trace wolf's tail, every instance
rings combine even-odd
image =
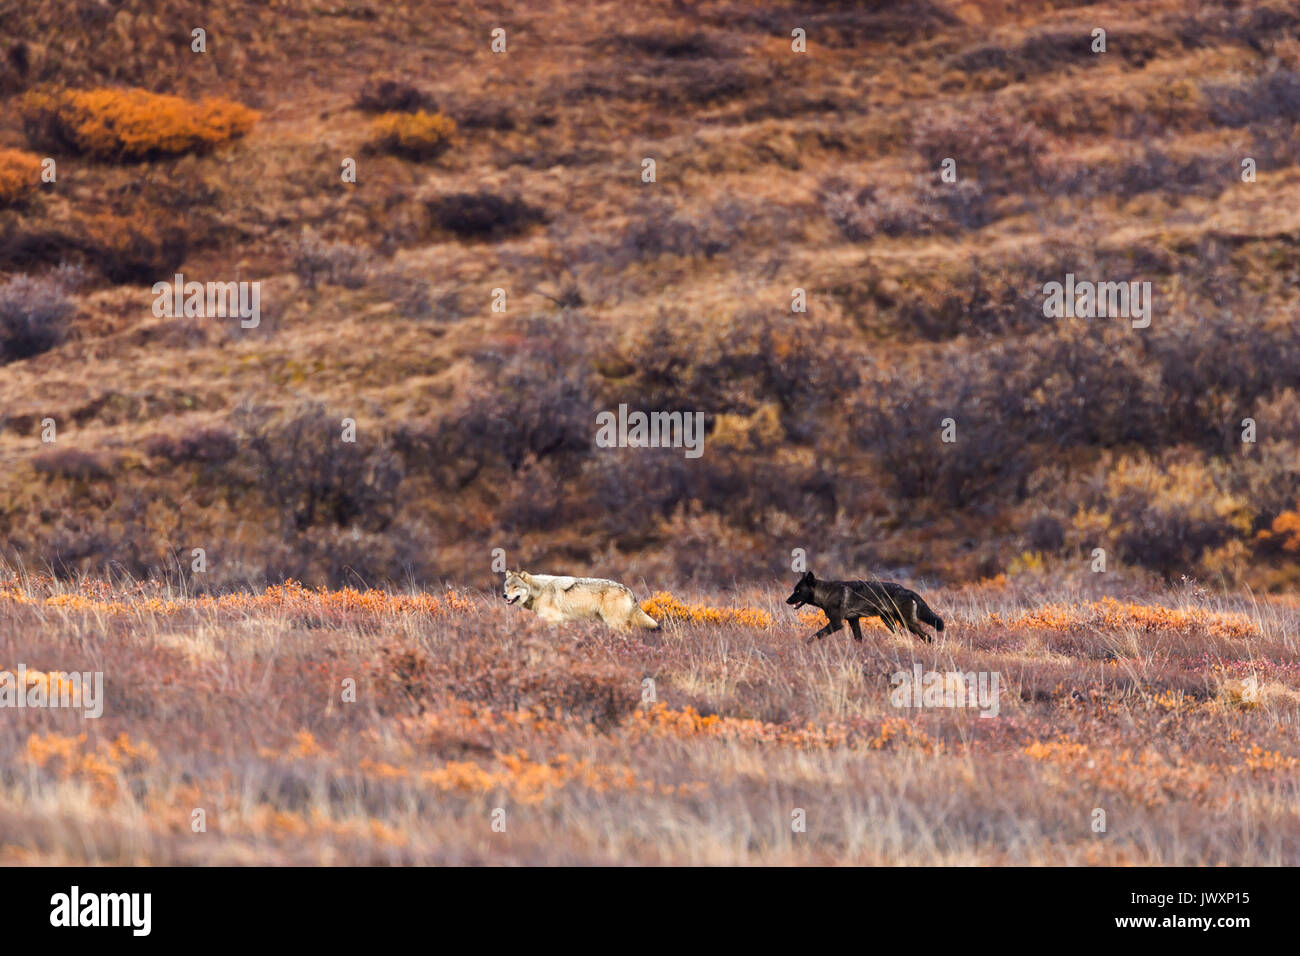
[[[660,624],[638,607],[633,618],[633,623],[639,627],[650,630],[660,630]]]
[[[943,619],[933,612],[930,608],[919,596],[916,600],[917,613],[917,617],[920,621],[933,627],[936,631],[941,632],[944,630],[944,623]]]

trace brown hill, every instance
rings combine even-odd
[[[513,564],[723,582],[787,570],[795,547],[820,565],[961,579],[1053,563],[1084,570],[1101,547],[1114,567],[1281,584],[1294,580],[1300,459],[1300,339],[1296,329],[1300,3],[652,3],[632,19],[625,4],[530,3],[523,11],[471,4],[89,3],[43,7],[0,1],[0,146],[57,162],[57,181],[30,187],[31,161],[13,159],[17,195],[0,222],[0,542],[9,558],[62,573],[112,565],[138,575],[175,573],[206,549],[205,589],[292,575],[310,583],[442,578],[486,583],[495,547]],[[595,415],[619,408],[706,413],[705,454],[595,446]],[[195,282],[260,282],[261,320],[156,317],[152,285],[178,273]],[[1044,285],[1070,275],[1086,281],[1152,283],[1151,319],[1044,317]],[[258,111],[247,133],[228,127],[220,99]],[[805,290],[807,313],[791,312],[793,289]],[[807,53],[792,52],[794,29],[807,31]],[[206,52],[192,52],[194,27],[205,29]],[[506,52],[492,52],[493,29],[505,29]],[[147,102],[131,89],[181,98]]]

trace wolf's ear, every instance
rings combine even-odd
[[[815,581],[815,577],[812,571],[806,571],[800,581],[805,582],[811,583]]]

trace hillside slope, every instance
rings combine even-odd
[[[1283,587],[1294,582],[1300,541],[1300,337],[1296,319],[1299,212],[1300,4],[960,2],[648,3],[630,20],[626,4],[543,2],[508,10],[485,4],[151,3],[32,5],[0,0],[0,146],[57,160],[58,179],[0,212],[0,330],[35,295],[59,333],[32,355],[0,343],[0,543],[9,559],[62,574],[112,566],[138,576],[185,573],[199,590],[294,577],[312,583],[490,581],[493,548],[517,563],[674,581],[731,582],[788,571],[796,547],[821,566],[960,580],[1055,568],[1084,574],[1101,547],[1112,570]],[[30,97],[101,88],[224,98],[259,111],[247,134],[207,150],[121,161],[41,138]],[[705,454],[595,446],[595,414],[618,408],[705,413]],[[261,322],[154,316],[152,285],[177,273],[197,282],[261,282]],[[1151,321],[1045,318],[1043,286],[1066,278],[1152,284]],[[377,113],[420,110],[454,120],[455,138],[419,160],[372,145]],[[193,24],[206,24],[207,53],[190,52]],[[208,571],[190,576],[192,548],[204,548]],[[357,443],[340,442],[344,418],[356,421]],[[791,51],[793,29],[806,30],[808,52]],[[793,289],[805,290],[807,313],[791,312]],[[491,51],[495,27],[506,30],[507,52]]]

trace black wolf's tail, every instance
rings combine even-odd
[[[917,617],[920,621],[933,627],[936,631],[941,632],[944,630],[944,623],[943,619],[933,612],[925,602],[918,597],[916,601],[917,611]]]

